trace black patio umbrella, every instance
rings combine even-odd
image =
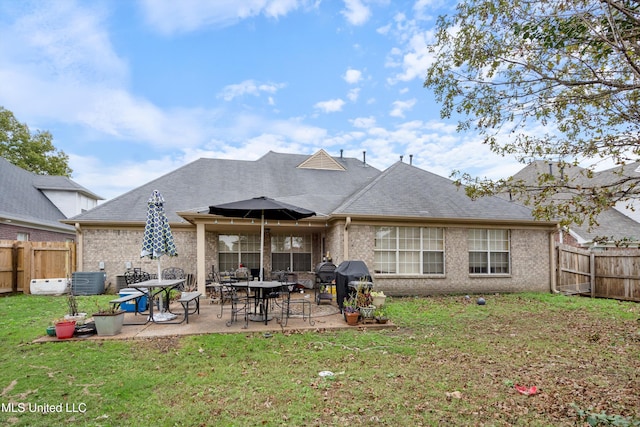
[[[229,217],[261,219],[260,268],[260,280],[263,281],[263,260],[264,256],[263,252],[264,242],[264,220],[297,220],[316,215],[313,211],[276,200],[264,196],[217,205],[213,205],[209,207],[209,214],[214,214]]]

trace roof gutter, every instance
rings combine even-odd
[[[360,215],[344,214],[331,214],[327,221],[343,219],[350,222],[363,222],[378,223],[383,222],[387,224],[391,222],[397,222],[405,225],[408,223],[418,223],[423,224],[427,223],[440,224],[448,226],[453,225],[466,225],[519,226],[541,228],[545,228],[556,231],[558,222],[554,221],[527,220],[507,219],[485,218],[456,218],[412,216],[413,217],[403,216]]]

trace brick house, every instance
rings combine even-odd
[[[205,280],[212,266],[219,270],[234,269],[241,263],[250,268],[259,268],[260,221],[210,215],[207,208],[211,205],[264,196],[315,211],[315,216],[297,221],[269,221],[266,225],[264,266],[267,276],[271,270],[292,269],[302,278],[313,278],[312,268],[329,253],[336,265],[345,260],[364,260],[374,278],[375,287],[393,295],[424,295],[448,293],[483,293],[529,291],[549,291],[552,287],[552,249],[557,223],[533,220],[529,208],[494,196],[472,201],[451,181],[401,161],[381,171],[357,159],[330,155],[322,149],[311,156],[270,152],[256,161],[200,159],[64,222],[76,226],[79,270],[93,270],[103,262],[110,284],[128,267],[139,267],[153,273],[156,262],[140,257],[141,245],[148,199],[154,189],[163,194],[179,257],[161,259],[162,265],[180,267],[196,275],[199,290],[204,292]]]
[[[76,236],[75,229],[72,225],[60,223],[60,221],[76,215],[97,205],[98,201],[103,199],[66,177],[58,176],[39,175],[25,170],[12,164],[0,156],[0,180],[2,187],[0,201],[0,240],[61,241],[74,241]]]

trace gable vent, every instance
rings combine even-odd
[[[345,171],[346,169],[337,161],[330,156],[327,152],[321,149],[319,151],[309,157],[297,167],[303,169],[313,169],[328,170]]]

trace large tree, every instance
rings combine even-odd
[[[0,106],[0,157],[4,158],[11,163],[24,169],[42,175],[57,175],[71,177],[72,170],[68,164],[68,156],[62,151],[56,149],[52,143],[53,137],[48,131],[37,131],[32,133],[26,124],[19,122],[15,117],[12,112]]]
[[[435,43],[431,48],[435,58],[427,73],[425,86],[431,88],[442,105],[441,114],[445,119],[455,114],[459,119],[459,131],[478,131],[492,150],[501,155],[515,156],[525,164],[537,159],[559,162],[559,167],[581,164],[588,166],[582,176],[571,179],[541,173],[534,185],[513,179],[490,180],[457,173],[457,182],[466,186],[467,193],[473,197],[508,191],[533,205],[537,218],[560,217],[565,224],[588,222],[595,225],[599,213],[620,201],[628,201],[639,196],[638,177],[620,174],[606,184],[592,179],[594,167],[604,164],[623,166],[640,159],[640,4],[634,0],[461,0],[454,15],[439,17]]]

